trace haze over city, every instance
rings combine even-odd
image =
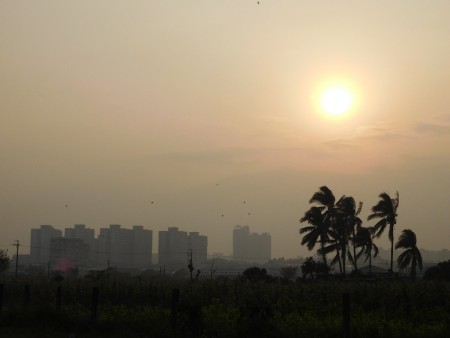
[[[117,223],[127,227],[139,224],[154,231],[154,252],[156,232],[172,227],[208,235],[208,253],[231,254],[233,226],[249,225],[253,231],[271,233],[273,258],[312,255],[300,244],[299,221],[309,207],[309,199],[320,186],[327,185],[338,198],[344,194],[364,203],[361,215],[365,225],[374,225],[366,219],[381,192],[401,194],[395,238],[405,229],[415,229],[419,248],[438,250],[450,247],[449,207],[450,131],[450,20],[450,1],[373,2],[347,1],[258,1],[86,1],[66,2],[42,0],[38,2],[0,1],[0,145],[1,149],[0,246],[13,252],[12,244],[16,239],[28,246],[31,229],[47,223],[61,230],[79,222],[96,229]],[[328,109],[323,95],[329,88],[344,88],[352,99],[342,112]],[[389,248],[387,235],[376,241],[382,247]]]

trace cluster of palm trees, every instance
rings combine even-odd
[[[364,261],[369,260],[369,273],[371,273],[372,257],[376,257],[379,251],[373,239],[379,238],[388,227],[388,237],[391,244],[391,253],[390,272],[393,273],[394,233],[394,229],[397,218],[397,211],[399,204],[399,196],[398,191],[393,199],[385,192],[379,195],[380,200],[371,209],[372,213],[368,216],[368,220],[377,219],[377,223],[371,227],[362,227],[363,222],[359,216],[363,205],[362,201],[357,203],[353,197],[343,195],[338,201],[331,190],[323,185],[312,197],[309,202],[315,204],[304,214],[299,223],[305,222],[309,225],[300,229],[300,234],[304,234],[301,244],[306,245],[309,250],[313,250],[317,244],[321,244],[317,252],[322,257],[325,268],[329,267],[326,255],[333,254],[330,265],[338,264],[340,273],[346,276],[346,263],[348,258],[355,270],[358,270],[358,259],[364,256]],[[415,277],[417,265],[422,270],[422,257],[416,245],[416,236],[412,230],[404,230],[395,246],[396,249],[401,248],[406,249],[397,259],[399,269],[404,270],[410,267],[411,276]]]

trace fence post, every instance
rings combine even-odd
[[[2,310],[3,304],[4,287],[4,284],[0,284],[0,311]]]
[[[92,298],[91,317],[91,321],[95,322],[97,318],[98,307],[99,293],[99,289],[98,287],[94,287],[92,291]]]
[[[56,307],[59,311],[61,309],[62,305],[62,287],[60,286],[57,287],[56,302]]]
[[[26,284],[24,287],[24,305],[27,306],[30,304],[30,285]]]
[[[172,291],[171,310],[171,315],[170,320],[173,332],[174,331],[176,330],[177,315],[177,311],[180,293],[180,290],[178,289],[173,289]]]
[[[350,338],[350,297],[349,293],[345,292],[347,293],[343,293],[343,328],[344,338]]]

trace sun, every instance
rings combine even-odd
[[[327,114],[331,116],[342,116],[349,112],[352,106],[354,100],[351,92],[348,88],[341,86],[334,86],[326,89],[322,94],[320,98],[320,104],[323,111]]]

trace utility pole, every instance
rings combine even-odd
[[[16,258],[15,273],[15,277],[19,276],[18,275],[18,263],[19,247],[20,245],[19,240],[16,240],[16,243],[12,245],[16,246]]]
[[[211,264],[210,273],[210,277],[212,281],[213,277],[213,273],[214,274],[216,270],[215,271],[214,266],[215,260],[213,259]]]
[[[192,282],[193,280],[192,273],[194,269],[193,263],[192,260],[192,249],[190,249],[190,257],[188,267],[190,274],[190,281]]]

